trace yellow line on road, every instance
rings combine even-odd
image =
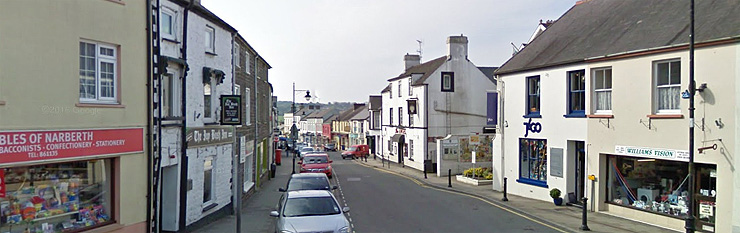
[[[455,194],[461,195],[477,199],[486,203],[493,206],[511,213],[518,216],[539,224],[545,226],[562,233],[566,233],[568,232],[548,224],[532,218],[512,210],[506,207],[492,202],[483,198],[465,193],[457,192],[452,191],[440,188],[432,188],[434,189],[450,193]],[[414,178],[400,173],[379,168],[375,167],[355,161],[354,162],[362,166],[375,169],[376,170],[382,172],[399,176],[407,179],[413,182],[422,187],[427,188],[431,188]]]

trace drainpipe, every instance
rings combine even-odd
[[[147,201],[146,226],[147,232],[151,232],[152,226],[152,211],[154,208],[152,201],[153,170],[152,151],[152,106],[152,76],[153,71],[152,66],[152,38],[151,34],[154,29],[151,28],[151,23],[152,7],[151,2],[147,1],[146,8],[146,23],[148,28],[147,33],[147,78],[146,82],[147,90],[147,118],[146,122],[147,126],[146,137],[147,150],[146,152],[149,157],[147,160],[147,193],[146,197]]]
[[[258,155],[257,150],[258,131],[259,117],[259,112],[257,112],[258,98],[257,92],[258,92],[257,84],[258,70],[258,61],[260,57],[255,51],[254,67],[253,72],[253,89],[254,89],[253,93],[254,97],[253,99],[255,104],[253,105],[254,107],[255,118],[254,125],[254,138],[253,147],[255,158],[258,157],[255,155]],[[270,177],[269,169],[269,165],[268,167],[268,172],[267,176]],[[256,166],[261,166],[261,164],[257,164]]]
[[[505,169],[506,165],[505,160],[505,126],[506,128],[505,121],[505,110],[504,112],[505,106],[505,83],[498,75],[494,77],[497,82],[497,85],[500,85],[499,97],[500,101],[499,108],[499,125],[501,129],[500,131],[501,137],[500,142],[500,148],[501,176],[502,182],[506,175],[506,171]]]
[[[184,231],[186,224],[186,219],[188,172],[187,140],[186,136],[187,124],[187,104],[186,100],[187,94],[187,75],[188,67],[184,68],[182,77],[181,96],[181,114],[183,118],[180,131],[181,150],[180,161],[180,175],[179,210],[178,231]],[[189,11],[195,3],[191,0],[185,8],[184,10],[183,23],[183,35],[181,51],[182,59],[187,62],[188,21]]]
[[[242,232],[241,221],[241,194],[242,186],[243,182],[241,180],[238,172],[240,168],[239,163],[240,154],[236,152],[237,148],[234,147],[238,139],[238,135],[236,130],[236,126],[232,126],[234,129],[234,141],[232,144],[232,152],[233,168],[232,179],[235,183],[231,186],[234,187],[232,203],[234,204],[234,211],[236,219],[236,227],[235,225],[236,232]],[[234,56],[232,56],[232,94],[236,94],[235,90],[236,78],[236,68],[237,64],[234,64]],[[237,33],[232,33],[232,54],[234,54],[236,39]],[[240,53],[235,55],[239,57]],[[244,49],[247,50],[246,46]],[[241,93],[241,90],[238,91]]]
[[[428,105],[429,100],[428,95],[428,84],[426,84],[422,87],[424,87],[424,101],[425,107],[424,128],[424,137],[426,138],[422,139],[425,141],[424,146],[424,150],[426,155],[428,156],[429,150],[428,144],[429,144],[428,140],[429,134],[428,116],[429,112]],[[426,168],[424,168],[425,174],[425,178],[426,176]],[[439,150],[435,152],[439,153]]]

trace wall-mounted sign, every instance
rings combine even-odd
[[[241,96],[237,95],[221,95],[221,125],[241,125],[242,114],[241,101]]]
[[[549,171],[551,176],[563,178],[563,148],[557,148],[551,147],[550,150],[550,155],[548,155],[550,158],[550,167]]]
[[[648,148],[640,147],[624,146],[616,145],[615,148],[615,153],[617,154],[629,156],[650,158],[688,162],[689,156],[688,151],[675,150],[669,149]]]
[[[49,131],[10,131],[0,132],[0,164],[71,158],[117,154],[143,152],[144,146],[144,132],[143,128],[125,128],[123,129],[93,129],[71,130]]]
[[[226,127],[212,126],[210,127],[201,127],[191,128],[187,129],[186,138],[188,147],[197,147],[213,145],[233,143],[233,135],[234,135],[232,127]]]
[[[6,198],[6,196],[5,181],[4,183],[5,178],[4,169],[0,169],[0,198]]]
[[[530,121],[522,123],[525,125],[525,133],[524,137],[527,137],[529,132],[535,133],[539,133],[542,131],[542,127],[541,123],[537,122],[532,123],[532,118],[529,118],[529,120]]]
[[[487,114],[486,125],[490,126],[494,126],[497,125],[498,119],[498,93],[496,92],[487,92]]]
[[[413,115],[413,114],[417,114],[417,100],[413,99],[409,99],[408,101],[407,99],[407,106],[408,104],[407,110],[408,108],[408,114]]]
[[[469,144],[472,145],[479,145],[480,143],[480,136],[478,135],[470,135],[469,138]]]

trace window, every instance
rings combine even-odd
[[[392,81],[389,85],[390,86],[389,91],[389,97],[391,100],[393,96],[392,89],[393,91],[393,87],[392,83],[393,85]]]
[[[409,121],[408,125],[409,127],[413,126],[414,122],[414,118],[412,114],[409,114],[408,121]]]
[[[398,97],[401,97],[402,96],[401,92],[402,88],[401,82],[399,79],[398,86]]]
[[[215,55],[215,30],[213,27],[207,26],[206,25],[205,36],[205,43],[206,53],[214,53]]]
[[[579,70],[577,71],[572,71],[568,72],[569,96],[568,102],[569,106],[568,113],[572,115],[585,115],[585,70]]]
[[[526,77],[527,87],[527,115],[530,116],[535,117],[540,115],[540,76]]]
[[[399,121],[398,119],[398,124],[400,127],[403,123],[403,109],[404,108],[400,107],[398,109],[398,115]]]
[[[520,138],[520,171],[519,182],[540,186],[547,186],[547,142],[543,139],[532,139]]]
[[[244,62],[246,73],[251,73],[250,56],[250,54],[251,53],[247,52],[245,54],[245,64]]]
[[[441,91],[444,92],[454,92],[454,72],[442,72],[442,77],[441,82],[442,80]]]
[[[657,107],[656,105],[657,113],[680,113],[680,87],[681,81],[680,64],[680,60],[672,60],[670,61],[666,61],[656,62],[654,65],[654,73],[656,85],[655,95]]]
[[[374,111],[372,112],[373,116],[373,129],[379,129],[381,124],[380,122],[381,118],[380,111]]]
[[[203,109],[205,118],[209,118],[212,116],[211,99],[212,94],[211,85],[210,83],[204,83],[204,107]]]
[[[408,81],[408,93],[410,97],[413,93],[412,82],[412,78],[409,78]]]
[[[593,71],[594,79],[594,109],[595,109],[594,113],[598,114],[602,113],[611,114],[612,106],[611,94],[612,90],[612,72],[611,68],[603,68],[601,69],[596,69]]]
[[[112,174],[116,174],[112,169],[110,158],[100,160],[80,161],[60,163],[49,163],[31,166],[16,166],[0,169],[0,173],[4,174],[2,196],[0,202],[3,210],[0,214],[2,221],[0,225],[0,232],[25,232],[29,229],[38,229],[33,232],[64,232],[88,230],[114,222],[116,212],[112,208],[114,199],[112,185]],[[47,225],[53,229],[48,231],[40,229]],[[45,208],[37,212],[37,208]]]
[[[414,149],[414,145],[413,140],[409,140],[408,147],[409,145],[409,160],[413,161]]]
[[[234,44],[234,64],[236,64],[236,67],[241,68],[241,58],[240,60],[241,55],[240,48],[238,44]]]
[[[163,7],[161,11],[160,20],[160,27],[161,37],[167,39],[175,40],[176,39],[175,34],[175,12],[165,7]]]
[[[212,156],[205,158],[204,164],[203,195],[203,203],[208,203],[212,202],[213,194],[213,156]]]
[[[389,111],[389,125],[393,125],[393,115],[394,113],[393,108],[390,108]]]
[[[162,111],[163,117],[177,117],[181,116],[181,80],[179,76],[175,73],[168,73],[163,75],[162,82],[163,89],[162,96]]]
[[[92,102],[113,103],[117,103],[117,56],[115,47],[108,45],[96,43],[79,42],[80,62],[79,66],[80,70],[80,79],[79,83],[80,97],[80,102]]]
[[[250,88],[246,88],[245,91],[244,105],[245,113],[245,124],[247,125],[251,125],[251,92]]]

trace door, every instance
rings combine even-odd
[[[405,154],[404,155],[405,149],[405,135],[404,137],[403,135],[399,137],[399,141],[397,142],[398,146],[397,145],[398,151],[397,150],[398,159],[398,163],[401,164],[404,162],[404,158],[403,158]]]
[[[585,174],[585,156],[584,141],[575,141],[574,147],[575,151],[575,155],[574,157],[576,161],[575,162],[576,167],[575,174],[574,178],[576,179],[575,184],[576,184],[575,193],[576,199],[576,203],[581,203],[582,197],[584,196],[585,182],[586,179]]]
[[[162,187],[161,208],[160,214],[162,230],[175,232],[178,231],[179,211],[179,172],[180,162],[176,165],[162,168],[162,178],[161,183]]]

